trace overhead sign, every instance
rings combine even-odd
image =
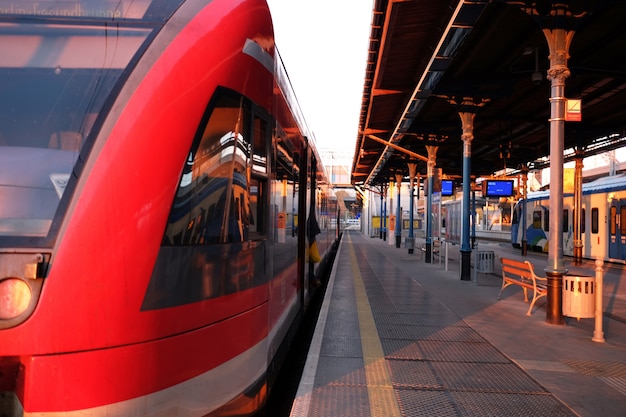
[[[482,187],[483,196],[488,197],[507,197],[515,195],[514,180],[486,180],[482,182]]]
[[[581,121],[582,118],[581,113],[581,99],[566,99],[565,102],[566,107],[565,116],[565,121]]]
[[[450,196],[454,195],[454,181],[452,180],[441,180],[441,195],[444,196]]]

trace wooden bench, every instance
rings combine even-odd
[[[531,315],[533,307],[538,299],[547,295],[547,278],[537,276],[534,272],[533,265],[528,261],[521,261],[505,258],[501,258],[502,266],[502,286],[498,298],[500,300],[503,289],[510,285],[517,285],[523,288],[525,302],[528,302],[528,296],[527,292],[529,289],[533,291],[533,297],[527,315]]]

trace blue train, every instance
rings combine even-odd
[[[582,257],[592,259],[602,259],[606,261],[626,261],[626,175],[614,175],[583,184],[581,220]],[[530,250],[548,252],[549,224],[549,191],[530,192],[526,201],[526,240]],[[574,252],[574,215],[573,211],[574,197],[572,193],[565,193],[564,197],[563,210],[563,254],[573,256]],[[520,199],[514,206],[511,224],[511,242],[514,248],[520,248],[523,236],[522,217],[524,200]]]

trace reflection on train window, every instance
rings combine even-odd
[[[533,228],[537,229],[541,229],[542,227],[542,212],[540,211],[534,211],[533,214]]]
[[[617,222],[616,217],[617,213],[617,209],[616,206],[611,206],[610,209],[610,235],[612,236],[616,235],[617,231],[617,225],[616,227]]]
[[[55,216],[61,217],[64,211],[60,203],[67,187],[72,187],[72,177],[83,170],[74,168],[76,163],[85,163],[77,157],[88,140],[97,115],[106,113],[118,90],[116,86],[124,75],[131,72],[125,69],[135,63],[133,59],[153,31],[148,27],[109,26],[95,20],[90,24],[73,25],[45,19],[7,21],[0,25],[0,142],[0,235],[34,238],[43,238],[48,235]],[[14,14],[7,9],[24,10],[20,5],[25,2],[12,2],[16,7],[6,8],[0,7],[0,14]],[[28,244],[39,245],[30,239]]]
[[[271,134],[268,121],[255,113],[253,120],[252,173],[250,181],[250,211],[251,215],[250,224],[250,238],[255,239],[263,237],[267,234],[266,222],[267,210],[267,177],[268,145],[269,141],[268,138]]]
[[[251,212],[249,231],[252,236],[265,234],[266,230],[265,225],[265,218],[263,210],[264,205],[263,202],[265,198],[265,183],[254,176],[250,182],[250,214]]]
[[[179,186],[171,212],[163,244],[176,245],[239,242],[247,240],[251,221],[250,200],[249,167],[251,162],[250,122],[250,105],[241,97],[223,90],[214,101],[206,115],[185,165]]]
[[[592,233],[596,235],[599,231],[599,209],[597,208],[592,208],[591,219],[591,223]]]
[[[277,134],[280,138],[276,146],[276,179],[281,183],[276,185],[276,189],[280,191],[275,202],[276,206],[277,226],[274,237],[275,241],[281,244],[285,244],[288,237],[296,237],[295,229],[298,206],[297,190],[298,176],[299,170],[297,154],[293,154],[293,145],[282,130]]]
[[[253,130],[254,128],[253,137],[253,172],[267,175],[267,147],[268,125],[267,121],[255,115]]]

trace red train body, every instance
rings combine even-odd
[[[309,300],[308,277],[318,267],[306,261],[307,219],[314,217],[322,230],[315,238],[324,257],[338,237],[329,220],[337,210],[313,141],[298,109],[274,44],[271,17],[264,0],[111,1],[68,0],[9,2],[0,0],[0,241],[0,414],[11,416],[81,415],[100,416],[188,416],[253,414],[264,402],[281,347],[288,343]]]

